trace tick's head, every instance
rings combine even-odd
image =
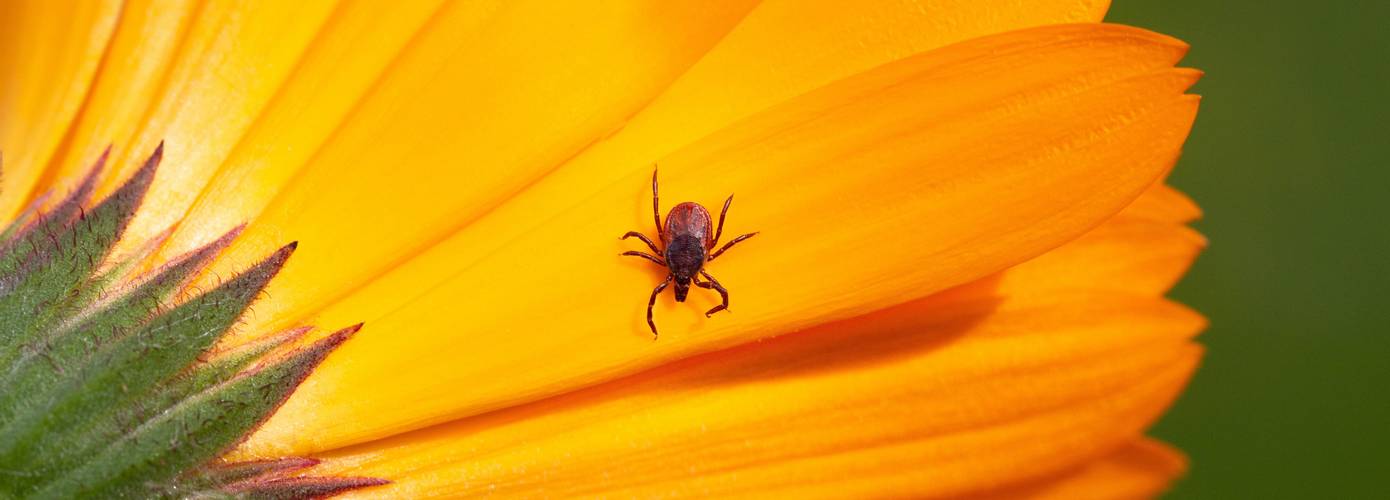
[[[677,302],[683,302],[688,294],[690,281],[688,280],[681,280],[677,279],[674,283],[674,294]]]

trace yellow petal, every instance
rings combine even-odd
[[[174,5],[131,5],[119,31],[117,47],[125,47],[121,71],[104,73],[98,83],[101,98],[88,105],[78,129],[75,159],[91,157],[89,150],[113,140],[127,146],[151,103],[176,98],[180,104],[175,117],[156,117],[146,135],[179,135],[206,130],[213,119],[215,134],[198,134],[195,151],[179,156],[172,173],[161,172],[153,191],[159,195],[144,207],[149,214],[136,220],[130,241],[135,241],[153,227],[177,223],[197,199],[208,220],[179,226],[161,255],[166,259],[215,239],[229,228],[249,220],[237,207],[240,200],[271,196],[319,146],[406,43],[437,9],[439,0],[401,0],[384,10],[374,2],[344,2],[332,11],[285,12],[306,7],[296,2],[274,2],[258,7],[237,6],[229,2],[213,2],[194,31],[177,65],[166,61],[180,44],[167,39],[181,31],[173,16],[181,11],[196,11],[194,2],[166,2]],[[169,76],[179,78],[164,95],[153,95],[154,84],[172,67],[193,71]],[[241,22],[208,24],[219,16],[237,14]],[[276,43],[272,57],[262,57],[266,43]],[[77,163],[63,166],[70,176]],[[281,25],[282,20],[293,20],[297,26]],[[270,23],[260,20],[267,15],[278,20]],[[194,88],[192,95],[176,93]],[[188,146],[171,142],[168,147]],[[203,190],[208,182],[216,188]],[[184,108],[199,110],[190,115]]]
[[[39,183],[41,189],[55,188],[63,191],[82,178],[96,158],[109,146],[119,151],[129,148],[132,140],[164,88],[166,77],[193,21],[201,9],[201,3],[181,0],[132,0],[125,2],[107,54],[91,84],[90,95],[69,127],[68,136]],[[111,165],[118,170],[124,165]]]
[[[594,494],[622,496],[761,494],[800,498],[806,496],[877,497],[888,495],[953,496],[1046,477],[1077,467],[1130,440],[1166,407],[1193,369],[1199,351],[1187,339],[1204,324],[1199,316],[1160,299],[1099,294],[1058,294],[1048,297],[971,298],[947,297],[919,301],[862,318],[699,357],[583,391],[335,452],[313,473],[362,474],[393,478],[390,488],[365,491],[363,495],[414,496],[425,492],[568,496]]]
[[[56,2],[33,0],[0,3],[0,92],[0,151],[5,155],[0,190],[0,219],[9,221],[24,206],[52,156],[64,138],[70,121],[75,117],[90,89],[92,77],[103,58],[121,10],[120,1]]]
[[[210,281],[264,254],[265,249],[293,239],[302,242],[294,260],[266,291],[278,300],[259,304],[257,317],[295,319],[287,310],[300,300],[324,300],[346,285],[358,284],[502,201],[590,143],[610,133],[697,60],[746,13],[752,1],[728,2],[626,0],[598,4],[544,1],[510,2],[479,21],[478,5],[468,2],[451,3],[419,36],[292,179],[269,200],[257,192],[236,202],[231,213],[254,217],[247,230],[208,277]],[[222,205],[208,205],[209,210],[226,210]]]
[[[1141,438],[1104,457],[1077,470],[1037,483],[972,498],[991,499],[1071,500],[1076,499],[1103,500],[1127,500],[1157,497],[1167,489],[1171,483],[1187,469],[1187,460],[1182,453],[1163,443],[1145,438]]]
[[[254,0],[245,2],[206,2],[198,11],[165,77],[162,89],[140,121],[136,134],[113,155],[114,175],[106,176],[101,190],[113,191],[159,143],[166,143],[165,157],[178,158],[176,166],[160,169],[136,216],[131,221],[115,251],[122,252],[160,233],[179,220],[229,152],[233,148],[294,70],[299,59],[334,12],[335,0],[282,1]]]
[[[629,170],[612,167],[643,165],[737,119],[830,82],[916,52],[983,35],[1043,24],[1101,20],[1108,3],[1082,0],[1047,0],[1008,8],[973,0],[939,0],[923,6],[894,0],[847,3],[776,0],[761,3],[705,54],[680,50],[677,59],[634,64],[624,60],[650,56],[622,54],[652,43],[646,26],[663,36],[694,32],[691,42],[714,42],[705,36],[723,33],[725,19],[702,17],[717,12],[700,3],[701,16],[678,14],[666,3],[657,19],[634,19],[576,4],[576,13],[555,13],[553,1],[515,7],[519,31],[534,29],[538,18],[600,18],[587,24],[641,30],[639,40],[595,46],[564,39],[573,28],[538,27],[545,35],[492,31],[483,34],[501,39],[505,49],[493,47],[477,55],[488,60],[458,60],[441,65],[458,69],[460,82],[440,82],[448,95],[420,103],[432,116],[401,126],[373,130],[371,151],[383,160],[372,162],[355,151],[338,156],[342,164],[315,160],[329,176],[352,170],[351,185],[377,189],[407,180],[408,196],[392,197],[375,192],[325,201],[325,183],[345,181],[334,179],[298,183],[300,201],[276,201],[283,212],[259,220],[263,231],[274,236],[247,245],[223,269],[273,250],[290,237],[302,241],[304,252],[290,268],[271,285],[272,301],[262,304],[246,331],[263,332],[291,325],[473,220],[574,152],[567,149],[549,164],[526,153],[551,142],[585,145],[621,125],[621,131],[584,151],[561,171],[528,188],[526,196],[559,203],[610,184]],[[256,180],[250,191],[218,182],[185,224],[204,234],[178,243],[172,251],[186,250],[220,233],[227,226],[254,217],[270,199],[259,186],[280,184],[273,180]],[[566,68],[600,54],[615,54],[621,67],[598,69],[601,79],[581,72],[559,75],[498,71],[496,77],[522,81],[474,81],[472,67],[497,67],[496,59],[530,62],[536,55],[513,55],[512,39],[554,40],[565,43]],[[700,59],[648,105],[652,88],[643,87],[627,97],[613,92],[625,90],[612,83],[627,71],[670,71],[694,55]],[[619,99],[584,113],[618,118],[597,128],[563,129],[575,117],[551,102],[565,99],[547,96],[561,91]],[[435,135],[452,130],[456,135],[427,144],[410,142],[406,151],[381,149],[392,141],[380,134]],[[646,106],[625,124],[618,123],[634,102]],[[437,64],[411,70],[437,81]],[[418,179],[425,178],[441,192],[423,192]],[[504,98],[486,85],[515,90]],[[522,109],[530,101],[557,109]],[[422,147],[434,156],[410,160]],[[456,101],[462,110],[448,113],[443,106]],[[305,202],[323,208],[307,212],[297,206]],[[380,119],[361,112],[348,120]],[[509,151],[506,144],[516,144],[524,151]],[[450,26],[446,34],[469,30]],[[316,247],[327,254],[311,258]],[[488,116],[477,124],[471,116]],[[388,96],[390,106],[402,99]]]
[[[967,42],[899,61],[796,98],[660,159],[667,198],[714,202],[733,190],[741,193],[727,229],[731,234],[760,229],[763,233],[710,267],[733,292],[733,313],[706,320],[701,313],[716,299],[702,294],[682,305],[662,300],[656,310],[665,335],[654,343],[645,328],[642,301],[662,275],[648,263],[616,257],[633,246],[615,236],[650,223],[645,167],[612,165],[629,176],[571,206],[540,205],[494,214],[327,311],[319,320],[331,324],[365,318],[369,329],[327,362],[246,446],[255,452],[299,453],[357,442],[572,390],[668,361],[873,311],[993,273],[1071,240],[1121,210],[1170,167],[1194,117],[1198,99],[1182,94],[1197,74],[1169,67],[1186,51],[1181,42],[1141,30],[1111,25],[1073,25],[1029,29]]]

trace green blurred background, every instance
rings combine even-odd
[[[1390,2],[1345,0],[1325,2],[1283,1],[1115,0],[1107,20],[1148,28],[1181,38],[1194,46],[1184,64],[1207,72],[1194,91],[1204,96],[1197,123],[1171,181],[1202,204],[1206,217],[1195,225],[1212,243],[1173,296],[1209,316],[1213,326],[1200,338],[1209,351],[1190,388],[1152,433],[1184,449],[1192,459],[1191,472],[1169,495],[1173,498],[1256,499],[1285,498],[1390,498],[1390,303],[1390,206],[1390,154]]]

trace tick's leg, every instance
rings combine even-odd
[[[648,245],[652,251],[659,254],[661,251],[654,242],[641,233],[636,231],[630,231],[619,239],[626,239],[630,237],[636,237]]]
[[[655,339],[658,335],[657,330],[653,318],[653,308],[657,297],[671,282],[673,278],[669,273],[665,280],[654,289],[650,297],[647,309],[647,321]]]
[[[721,211],[716,233],[711,246],[717,245],[722,234],[722,230],[727,212],[733,198],[732,193],[726,200]]]
[[[654,163],[654,168],[652,182],[654,219],[656,227],[658,231],[659,238],[664,240],[664,229],[662,226],[660,217],[659,202],[657,174],[657,168]],[[655,247],[653,244],[653,248],[655,251]]]
[[[745,234],[738,237],[726,244],[720,249],[709,256],[708,261],[713,261],[720,255],[733,246],[738,243],[759,234],[757,231],[753,233]]]
[[[728,291],[713,277],[702,269],[700,273],[709,283],[696,281],[695,284],[701,288],[714,289],[721,295],[722,303],[714,307],[705,313],[707,317],[717,312],[728,309],[729,301]]]
[[[643,252],[637,251],[628,251],[621,254],[623,256],[635,256],[642,257],[664,267],[667,264],[655,256]]]

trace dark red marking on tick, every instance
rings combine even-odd
[[[712,220],[709,213],[702,205],[692,202],[681,203],[672,208],[663,227],[660,216],[657,173],[654,169],[652,181],[654,221],[658,230],[658,240],[662,241],[660,246],[638,231],[630,231],[620,238],[636,237],[645,243],[656,255],[638,251],[627,251],[620,255],[641,257],[669,269],[667,276],[653,291],[649,299],[647,310],[647,321],[654,337],[658,335],[652,312],[657,296],[674,282],[674,293],[677,302],[684,302],[692,283],[698,287],[718,291],[723,302],[706,312],[707,318],[720,310],[728,310],[729,300],[728,291],[712,276],[703,269],[705,264],[712,261],[736,244],[758,234],[754,232],[739,236],[712,253],[721,236],[726,214],[732,201],[732,194],[724,203],[718,224],[711,235]]]

